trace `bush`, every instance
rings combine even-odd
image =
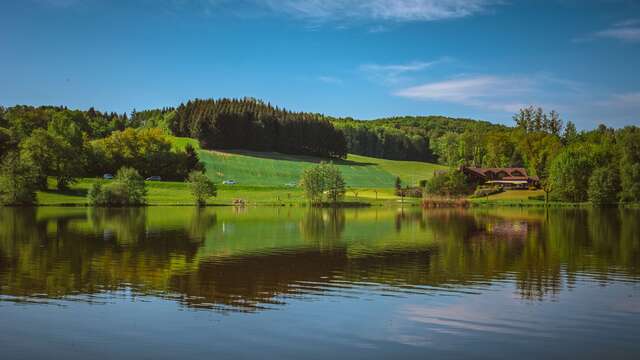
[[[437,174],[427,183],[426,190],[427,194],[446,196],[460,196],[469,193],[469,188],[466,182],[466,178],[462,172],[457,170],[451,170],[447,172]]]
[[[617,169],[608,167],[602,167],[595,170],[589,179],[588,195],[591,202],[595,205],[599,206],[615,204],[618,202],[618,196],[620,189],[620,181]]]
[[[194,171],[189,174],[188,181],[191,192],[197,205],[202,206],[206,204],[207,199],[213,196],[217,196],[217,190],[216,186],[206,175],[201,172]]]
[[[15,152],[11,152],[6,155],[0,165],[0,204],[5,205],[33,205],[36,201],[36,191],[38,187],[38,180],[37,171],[31,163],[20,158],[19,154]]]
[[[475,192],[474,191],[473,197],[484,197],[503,192],[504,190],[502,186],[491,186],[489,187],[478,187]]]
[[[88,200],[91,205],[98,206],[137,206],[145,204],[147,192],[144,180],[135,169],[129,168],[121,168],[118,172],[113,182],[108,184],[98,183],[93,184],[88,193]]]

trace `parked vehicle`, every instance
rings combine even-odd
[[[160,181],[162,180],[160,176],[151,176],[145,179],[147,181]]]
[[[109,173],[103,175],[103,179],[107,180],[111,180],[115,177],[111,174],[107,174]]]
[[[234,185],[238,183],[234,180],[224,180],[223,183],[225,185]]]
[[[287,187],[297,187],[298,185],[298,184],[294,182],[290,182],[285,184],[283,184]]]

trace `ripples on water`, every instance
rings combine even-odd
[[[459,347],[481,341],[514,350],[562,339],[565,345],[586,339],[622,357],[638,353],[640,313],[640,231],[637,210],[554,210],[547,213],[537,210],[404,211],[385,209],[349,210],[252,209],[238,214],[231,209],[162,208],[106,210],[40,208],[36,209],[0,209],[0,313],[19,321],[29,319],[26,334],[37,321],[29,318],[29,309],[49,309],[59,316],[65,311],[79,312],[87,305],[108,313],[112,307],[133,315],[160,307],[165,317],[171,308],[231,316],[234,330],[246,319],[232,314],[260,314],[276,314],[273,323],[297,321],[301,328],[282,330],[282,336],[294,338],[301,333],[329,332],[323,340],[330,347],[347,349],[345,356],[360,346],[370,349],[398,346],[436,351],[434,355],[487,355],[493,351],[468,352]],[[351,330],[342,331],[316,328],[318,324],[334,321]],[[185,325],[187,334],[202,323],[202,314]],[[557,356],[567,350],[559,345],[545,350]],[[259,334],[257,338],[271,339],[268,334]],[[424,354],[408,352],[407,357]],[[0,326],[1,334],[10,328]]]

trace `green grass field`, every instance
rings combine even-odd
[[[207,150],[199,150],[200,159],[205,163],[208,176],[219,184],[224,180],[236,180],[239,185],[254,186],[283,187],[287,184],[298,182],[302,173],[305,169],[327,159],[315,157],[292,155],[270,152],[259,152],[244,150],[215,151]],[[417,185],[419,181],[429,179],[433,176],[434,170],[447,168],[441,165],[421,162],[388,160],[349,154],[346,160],[333,160],[334,164],[340,168],[348,187],[363,188],[390,188],[394,186],[395,179],[398,175],[405,185]],[[200,144],[194,139],[177,137],[171,137],[175,149],[183,149],[189,142],[198,150]]]
[[[312,157],[238,150],[221,152],[217,151],[200,150],[200,157],[206,166],[208,176],[218,183],[224,180],[236,180],[240,185],[257,186],[282,187],[286,184],[298,182],[303,171],[325,159]],[[393,188],[396,176],[400,176],[405,185],[417,185],[419,180],[431,178],[435,169],[444,168],[439,165],[416,162],[392,161],[354,155],[349,155],[346,160],[334,160],[333,163],[338,166],[344,177],[348,187],[367,188]]]

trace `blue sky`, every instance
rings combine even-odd
[[[47,104],[121,112],[176,105],[191,98],[251,96],[295,110],[366,119],[396,115],[443,115],[474,118],[510,124],[512,115],[519,107],[531,104],[559,111],[565,120],[572,120],[581,128],[591,128],[601,123],[617,127],[640,122],[640,1],[628,0],[369,0],[0,0],[0,104],[7,106],[18,104],[42,105]]]

